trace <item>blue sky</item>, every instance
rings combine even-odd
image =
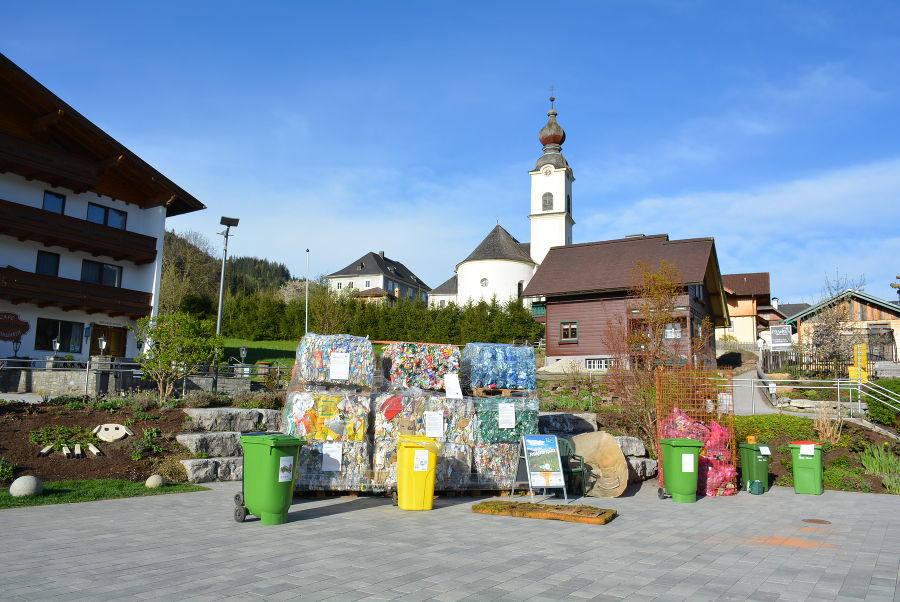
[[[150,2],[18,3],[0,19],[0,50],[67,102],[205,203],[209,210],[169,220],[169,228],[200,231],[219,245],[217,222],[222,214],[241,218],[231,252],[282,261],[300,277],[310,247],[312,275],[337,270],[367,251],[383,250],[437,287],[498,221],[517,238],[528,241],[529,172],[541,151],[536,134],[546,120],[548,88],[555,85],[560,122],[569,135],[563,150],[575,172],[573,202],[575,243],[665,232],[674,238],[715,236],[722,272],[769,271],[781,302],[817,301],[827,274],[865,275],[869,294],[894,299],[889,284],[900,269],[900,4],[893,2],[621,2],[406,2]]]

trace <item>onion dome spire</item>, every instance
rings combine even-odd
[[[569,166],[561,153],[561,145],[566,141],[566,134],[564,130],[558,123],[556,118],[558,113],[555,109],[553,104],[556,100],[554,96],[550,96],[551,108],[547,114],[549,119],[539,133],[539,140],[543,146],[543,150],[544,154],[539,158],[535,169],[538,169],[544,165],[548,164],[560,168]]]

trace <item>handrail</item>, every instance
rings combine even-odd
[[[868,394],[873,396],[878,395],[884,396],[899,405],[896,406],[884,399],[878,398],[876,396],[876,400],[896,411],[900,412],[900,396],[892,391],[867,380],[858,381],[860,390],[866,389]]]

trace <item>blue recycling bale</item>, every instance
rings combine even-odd
[[[535,390],[536,386],[536,363],[534,349],[530,347],[493,343],[470,343],[464,348],[460,361],[460,373],[463,386],[470,388],[491,388]]]

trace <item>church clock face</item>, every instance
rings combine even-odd
[[[482,278],[480,281],[480,285],[483,287],[487,287],[488,283],[488,279],[486,278]]]
[[[542,171],[543,175],[548,176],[550,176],[553,172],[552,168],[549,166],[545,166]]]

